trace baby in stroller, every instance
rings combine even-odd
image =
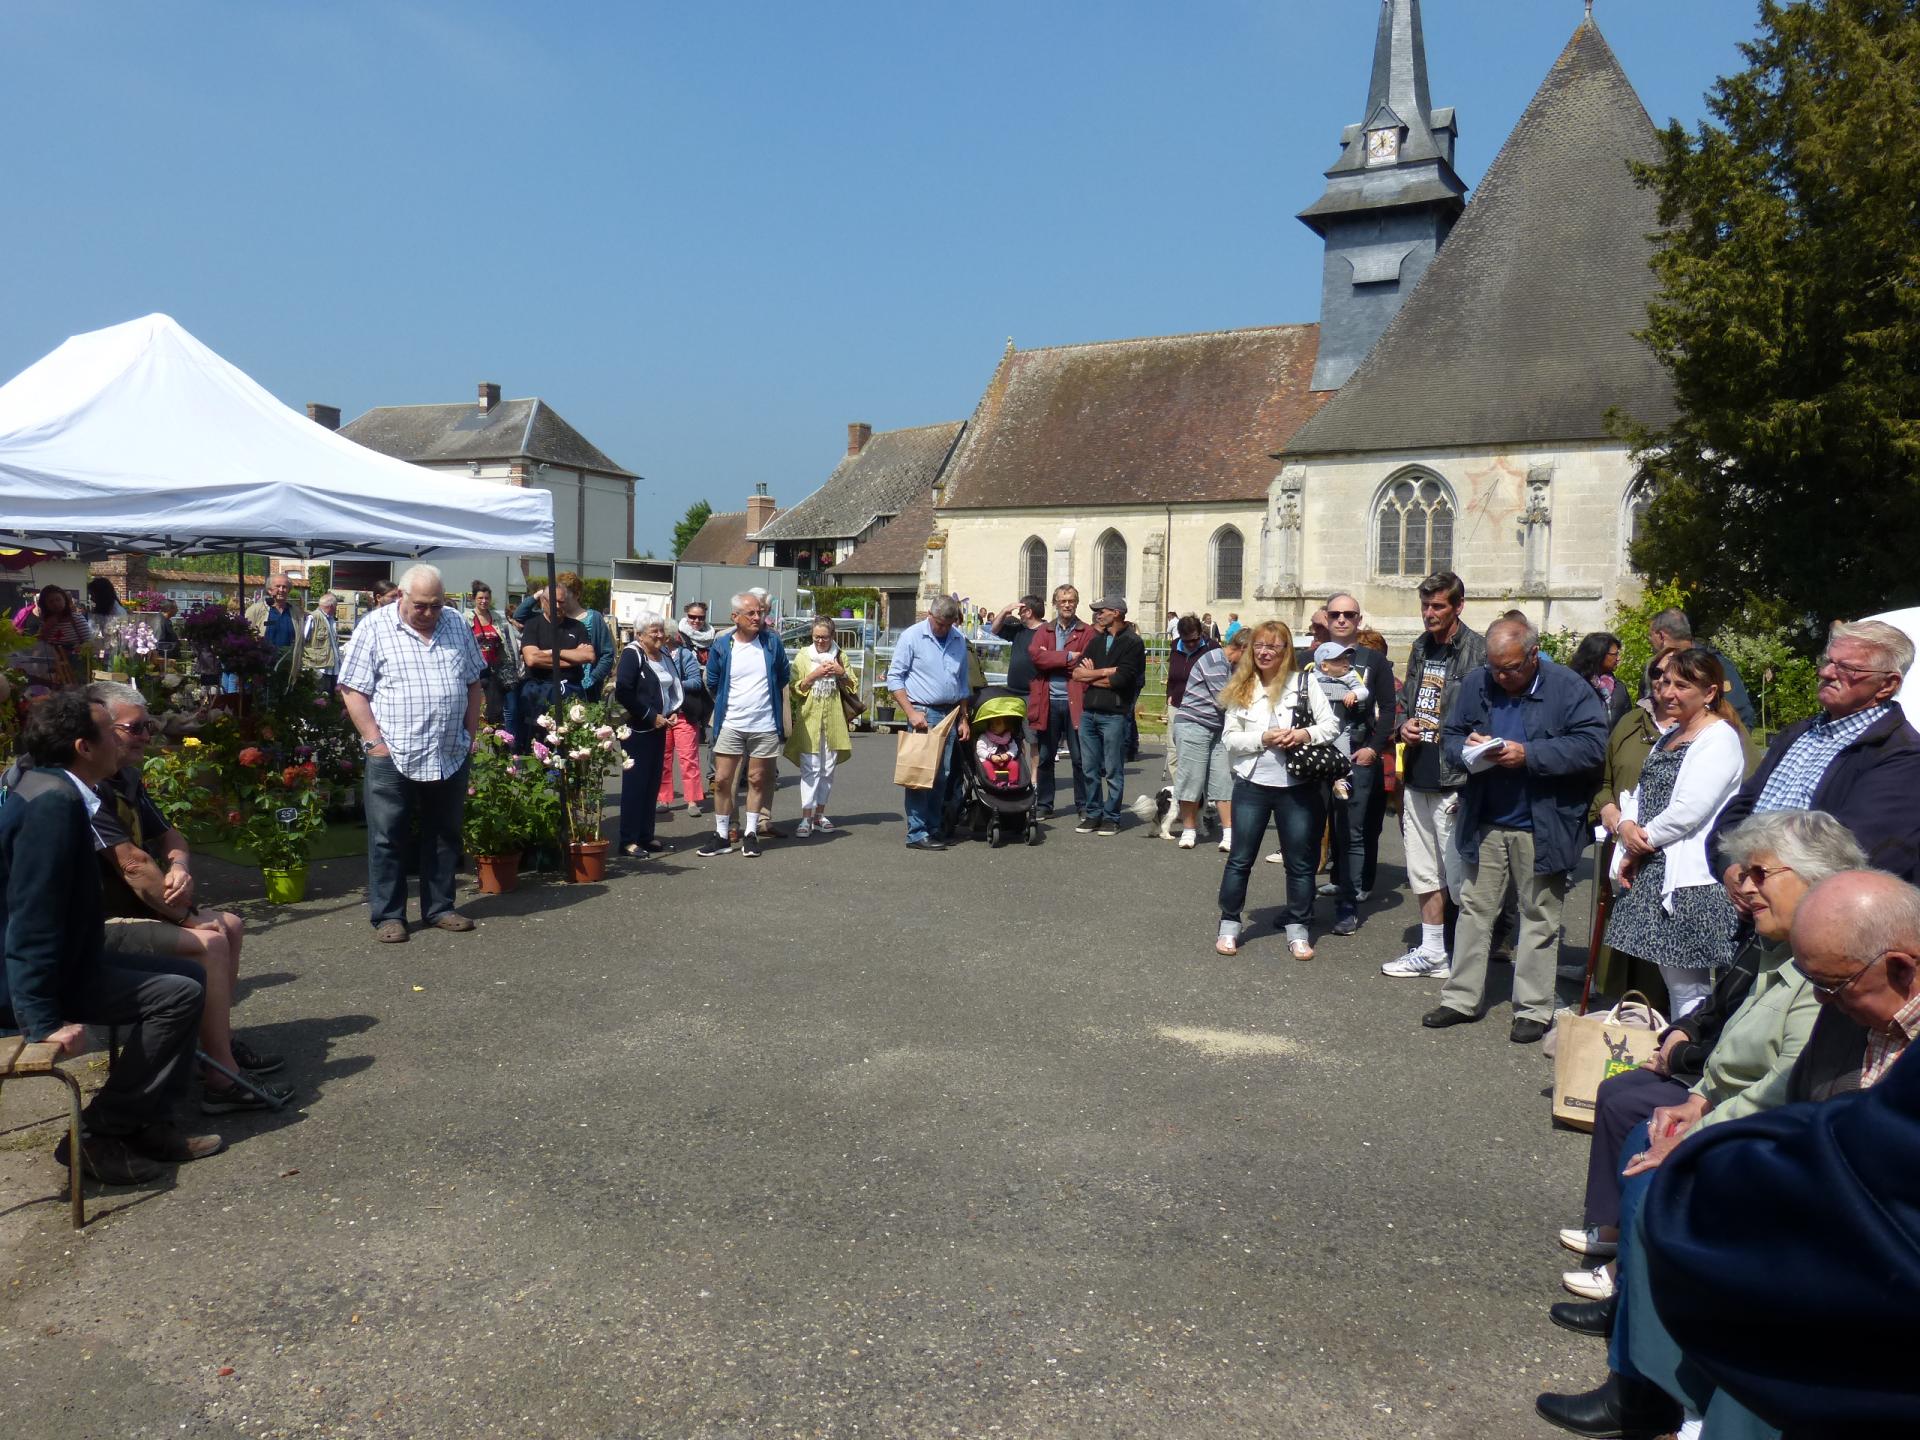
[[[976,836],[984,832],[991,846],[998,846],[1010,839],[1021,839],[1030,844],[1038,843],[1037,791],[1033,783],[1033,758],[1027,745],[1025,699],[1002,692],[989,694],[975,707],[972,726],[976,738],[968,756],[966,795]]]
[[[1022,759],[1020,751],[1020,720],[1008,714],[999,714],[985,721],[975,745],[976,756],[988,786],[1000,790],[1018,789],[1022,782]]]

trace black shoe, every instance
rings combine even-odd
[[[1550,1028],[1546,1023],[1530,1018],[1523,1017],[1513,1020],[1510,1030],[1510,1042],[1517,1044],[1532,1044],[1540,1042]]]
[[[695,853],[702,858],[712,858],[732,853],[736,847],[730,839],[721,839],[717,834]]]
[[[128,1146],[151,1160],[169,1164],[187,1163],[220,1153],[225,1147],[225,1140],[217,1134],[189,1135],[170,1123],[157,1123],[125,1138]]]
[[[166,1172],[166,1166],[141,1154],[122,1137],[88,1135],[83,1132],[81,1144],[81,1162],[84,1173],[107,1185],[129,1185],[143,1183],[158,1178]],[[71,1158],[68,1139],[63,1137],[55,1147],[54,1156],[55,1162],[65,1167]]]
[[[943,851],[948,848],[945,842],[936,838],[929,838],[918,841],[907,841],[907,848],[912,849],[931,852]]]
[[[1459,1011],[1443,1005],[1423,1014],[1422,1023],[1424,1027],[1437,1029],[1476,1022],[1479,1016]]]
[[[1356,912],[1351,909],[1338,913],[1331,930],[1332,934],[1338,936],[1350,936],[1356,933],[1359,926],[1359,918]]]
[[[1055,811],[1053,806],[1048,805],[1039,807],[1036,811],[1036,818],[1043,820],[1053,819]]]
[[[757,832],[747,832],[741,843],[742,853],[748,858],[759,858],[762,853],[761,849],[760,838]]]
[[[1101,836],[1116,836],[1119,832],[1119,826],[1115,821],[1108,819],[1100,822],[1094,833]]]
[[[1610,1335],[1618,1303],[1617,1296],[1603,1301],[1556,1302],[1549,1308],[1549,1319],[1556,1325],[1576,1333],[1605,1338]]]
[[[1610,1372],[1605,1382],[1595,1390],[1578,1395],[1542,1394],[1536,1398],[1536,1411],[1544,1420],[1572,1433],[1604,1440],[1653,1440],[1677,1430],[1682,1418],[1680,1407],[1665,1392],[1645,1380],[1633,1379]]]
[[[257,1075],[278,1072],[284,1065],[284,1057],[261,1053],[236,1037],[231,1044],[231,1049],[238,1068]]]

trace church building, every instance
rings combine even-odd
[[[1656,157],[1656,129],[1590,15],[1581,22],[1471,198],[1454,170],[1455,110],[1430,103],[1419,0],[1383,0],[1365,109],[1344,131],[1322,194],[1298,217],[1325,241],[1321,313],[1315,323],[1018,351],[1010,343],[939,479],[921,578],[921,600],[949,592],[992,606],[1069,581],[1087,598],[1118,590],[1149,629],[1169,610],[1280,617],[1298,627],[1332,589],[1355,591],[1373,623],[1397,643],[1418,630],[1417,581],[1434,570],[1455,569],[1468,585],[1470,624],[1517,606],[1547,628],[1602,626],[1617,595],[1636,586],[1625,551],[1646,501],[1625,448],[1607,429],[1610,410],[1658,425],[1674,413],[1670,387],[1653,353],[1635,338],[1657,286],[1649,265],[1656,199],[1634,183],[1628,164]]]

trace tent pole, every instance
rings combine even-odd
[[[548,574],[547,579],[551,610],[550,684],[552,713],[557,724],[561,717],[559,621],[559,610],[557,596],[557,567],[555,552],[549,551],[546,556]],[[564,768],[560,771],[562,778],[562,807],[560,825],[560,840],[563,864],[567,864],[566,853],[569,842],[570,821],[567,803],[567,772]]]
[[[246,554],[244,543],[241,543],[236,554],[236,609],[244,615],[246,608],[245,585],[245,570]]]

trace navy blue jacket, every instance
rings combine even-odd
[[[1602,703],[1588,680],[1542,655],[1536,684],[1523,700],[1526,704],[1525,771],[1535,846],[1535,874],[1569,872],[1578,862],[1588,842],[1588,806],[1597,788],[1609,733]],[[1490,669],[1483,665],[1466,675],[1442,729],[1442,754],[1450,766],[1465,768],[1464,746],[1469,733],[1491,734],[1489,712],[1498,689]],[[1484,774],[1471,775],[1462,795],[1454,842],[1470,863],[1477,858],[1482,832],[1480,814],[1486,791]]]
[[[1813,793],[1811,808],[1827,812],[1845,825],[1868,854],[1870,865],[1920,883],[1920,737],[1896,703],[1890,715],[1881,718],[1833,760]],[[1792,725],[1775,737],[1758,767],[1719,815],[1709,846],[1716,874],[1724,873],[1727,863],[1720,850],[1720,840],[1731,828],[1750,816],[1767,782],[1793,743],[1815,723],[1811,718]]]
[[[630,727],[637,731],[650,731],[663,710],[664,700],[658,677],[637,644],[629,644],[620,651],[615,674],[614,699],[626,710]]]
[[[29,771],[0,807],[0,935],[4,935],[4,965],[0,965],[0,1030],[18,1029],[30,1042],[42,1039],[74,1017],[91,976],[103,963],[104,909],[92,827],[79,792],[63,771]]]
[[[1920,1056],[1909,1052],[1870,1090],[1815,1104],[1793,1104],[1709,1128],[1687,1139],[1662,1163],[1644,1201],[1650,1294],[1663,1322],[1684,1353],[1744,1405],[1793,1437],[1911,1437],[1920,1433],[1920,1367],[1910,1363],[1905,1340],[1920,1305]]]

